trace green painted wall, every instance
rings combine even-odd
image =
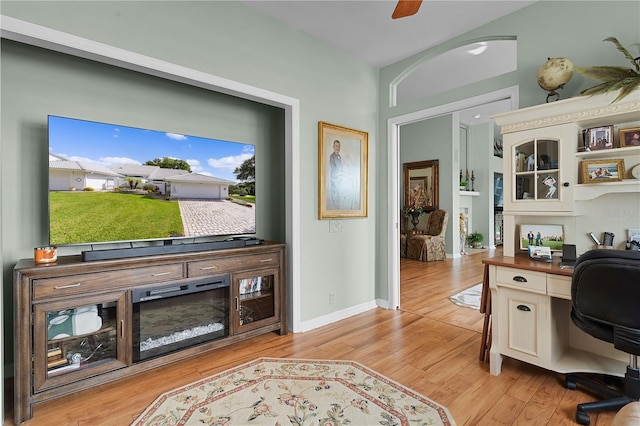
[[[629,49],[640,41],[640,26],[637,21],[640,14],[640,1],[540,1],[432,48],[381,69],[379,79],[379,135],[387,135],[387,119],[465,99],[517,85],[519,89],[520,108],[545,103],[546,93],[538,87],[536,79],[537,71],[549,57],[567,57],[577,66],[606,65],[630,66],[629,62],[616,50],[613,44],[601,41],[610,36],[614,36]],[[391,108],[388,96],[391,82],[413,64],[478,40],[498,36],[516,36],[518,45],[517,71],[465,86],[417,101],[413,103]],[[388,250],[387,231],[387,198],[389,178],[387,164],[388,159],[386,141],[380,140],[377,174],[379,178],[377,214],[378,255],[379,259],[386,259]],[[595,81],[585,79],[577,73],[561,92],[562,99],[578,95],[581,90],[596,85]],[[379,261],[377,265],[378,275],[381,279],[377,281],[376,294],[379,299],[387,299],[388,282],[383,278],[388,276],[387,261]],[[639,55],[637,44],[632,54]],[[439,84],[436,82],[425,82],[425,84]]]
[[[300,306],[302,323],[375,300],[375,232],[377,184],[377,70],[359,60],[256,13],[237,2],[187,2],[175,1],[149,2],[121,1],[87,2],[22,2],[2,1],[2,14],[296,98],[300,100],[300,230]],[[283,167],[283,113],[277,109],[234,99],[150,77],[10,42],[2,42],[2,131],[0,143],[0,219],[4,304],[6,366],[12,361],[12,267],[19,258],[31,257],[33,248],[46,242],[46,115],[50,113],[159,129],[170,127],[177,132],[235,140],[252,140],[257,143],[270,196],[258,226],[261,236],[284,239],[284,179],[290,179]],[[343,221],[341,233],[329,233],[329,222],[318,220],[317,121],[325,121],[369,132],[369,217]],[[329,292],[336,293],[335,303],[329,304]]]

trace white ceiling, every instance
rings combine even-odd
[[[475,0],[424,0],[417,15],[394,20],[391,16],[397,0],[357,0],[353,1],[329,0],[241,0],[244,4],[260,13],[345,51],[377,67],[383,67],[442,43],[535,2],[535,0],[501,0],[497,1]],[[505,102],[500,102],[460,112],[460,119],[463,124],[472,125],[487,121],[491,114],[505,111]],[[478,114],[482,116],[478,119],[472,117]],[[459,80],[460,86],[467,83]]]
[[[396,4],[396,0],[359,0],[351,1],[329,0],[320,1],[312,0],[281,1],[277,0],[241,0],[244,4],[264,15],[269,16],[289,26],[346,51],[377,67],[383,67],[431,47],[435,46],[535,2],[531,0],[500,0],[496,1],[476,0],[424,0],[417,14],[407,17],[393,20],[391,16]]]

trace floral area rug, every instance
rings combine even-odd
[[[160,395],[138,418],[133,424],[137,426],[184,425],[351,425],[355,426],[376,425],[390,426],[399,425],[456,425],[447,408],[355,362],[347,361],[260,358],[250,362]]]
[[[474,286],[454,295],[449,298],[453,303],[459,306],[465,307],[477,310],[479,310],[480,306],[480,301],[482,293],[482,283],[481,283]]]

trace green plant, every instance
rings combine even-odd
[[[466,187],[468,185],[468,181],[466,180],[461,180],[459,184],[459,186],[464,187]]]
[[[577,67],[576,70],[581,74],[586,77],[602,82],[602,83],[582,91],[580,95],[591,95],[607,93],[611,91],[621,90],[613,102],[617,102],[635,90],[640,88],[640,57],[635,58],[621,44],[615,37],[609,37],[602,41],[612,42],[617,48],[632,64],[633,68],[627,68],[616,66],[601,66]]]
[[[94,188],[90,187],[87,187],[83,188],[83,191],[94,191]]]
[[[482,233],[475,231],[467,236],[467,241],[470,245],[482,243],[484,237]]]

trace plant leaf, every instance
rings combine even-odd
[[[640,89],[640,78],[638,78],[628,84],[623,86],[619,94],[613,102],[616,102],[622,99],[633,92],[637,89]]]
[[[636,70],[636,71],[640,71],[640,65],[629,52],[626,48],[624,48],[618,40],[614,37],[609,37],[602,41],[608,41],[614,43],[616,46],[618,51],[620,51],[633,65]]]
[[[576,69],[580,74],[592,79],[603,82],[607,82],[613,80],[620,80],[637,75],[637,73],[632,69],[615,66],[592,66],[590,67],[577,67]]]

